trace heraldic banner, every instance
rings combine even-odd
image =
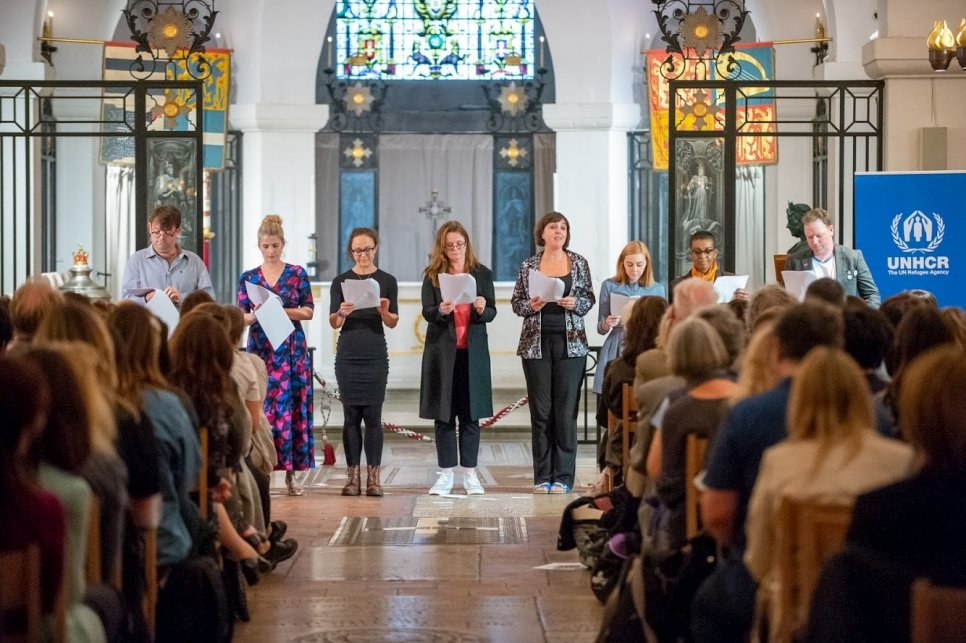
[[[216,171],[224,169],[226,136],[227,132],[231,58],[230,50],[208,48],[203,56],[210,67],[210,73],[203,81],[204,169]],[[186,120],[196,107],[193,93],[176,90],[170,93],[159,89],[157,105],[148,105],[146,117],[151,131],[192,131],[192,125]],[[103,80],[134,81],[130,70],[138,55],[133,42],[105,42]],[[101,161],[105,163],[133,163],[133,139],[104,138],[101,148]],[[154,81],[175,80],[195,80],[183,63],[157,64],[154,73],[139,74],[137,79]],[[105,90],[102,108],[106,116],[119,120],[117,112],[131,109],[130,102],[125,101],[122,93]],[[193,57],[188,63],[198,73],[198,59]],[[125,114],[125,120],[131,122],[134,116]],[[147,65],[152,64],[148,56]]]
[[[778,163],[777,137],[770,135],[775,132],[776,112],[775,97],[772,88],[745,86],[738,95],[737,126],[739,132],[752,132],[755,136],[739,136],[737,140],[737,164],[742,165],[764,165]],[[646,51],[646,73],[651,129],[653,169],[668,170],[670,82],[661,74],[661,66],[668,55],[667,51],[655,49]],[[679,101],[676,107],[678,121],[677,130],[708,131],[723,131],[725,117],[724,92],[715,90],[710,97],[705,89],[679,90]],[[712,67],[708,80],[735,80],[743,83],[774,79],[774,50],[771,43],[751,43],[736,46],[736,51],[729,55],[740,65],[740,73],[737,78],[732,78]],[[695,61],[687,61],[687,66],[679,80],[697,80]]]
[[[883,298],[911,289],[922,289],[933,293],[941,306],[966,306],[966,254],[963,249],[966,242],[966,213],[962,205],[962,196],[966,191],[966,172],[884,172],[880,173],[858,173],[855,177],[855,243],[864,255]]]

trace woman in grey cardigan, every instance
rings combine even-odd
[[[491,271],[476,259],[465,227],[457,221],[448,221],[438,229],[429,264],[425,270],[422,291],[423,318],[428,322],[422,365],[420,395],[420,417],[434,420],[438,465],[441,469],[436,482],[428,492],[433,495],[446,495],[453,491],[456,464],[463,466],[463,487],[467,495],[483,494],[484,490],[476,474],[480,434],[479,419],[492,416],[492,402],[490,364],[486,326],[496,315],[494,284]],[[475,280],[475,296],[471,302],[455,301],[444,298],[440,286],[440,274],[453,275],[469,274]]]
[[[517,355],[521,355],[529,400],[531,419],[534,472],[534,493],[569,493],[574,485],[576,446],[576,414],[580,383],[583,379],[588,346],[583,318],[596,303],[589,267],[585,258],[568,250],[570,239],[569,222],[562,213],[550,212],[543,216],[535,226],[536,243],[543,248],[538,254],[524,261],[516,282],[511,302],[514,313],[524,318]],[[554,301],[547,301],[530,291],[530,271],[538,271],[549,277],[560,279],[564,285],[563,296]]]

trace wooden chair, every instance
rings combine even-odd
[[[155,631],[157,606],[159,589],[157,573],[157,530],[153,528],[141,530],[144,542],[144,567],[145,589],[142,606],[149,632],[153,635]]]
[[[620,421],[614,413],[608,409],[607,414],[608,422],[607,427],[608,439],[616,433],[619,427],[619,423]],[[602,491],[609,492],[614,488],[614,476],[609,466],[606,466],[603,472],[605,480],[605,487]]]
[[[85,574],[87,585],[95,585],[102,582],[102,546],[101,533],[100,510],[99,502],[97,496],[92,496],[90,506],[87,538]]]
[[[773,256],[774,266],[777,283],[783,287],[784,287],[782,272],[785,268],[788,254],[775,254]]]
[[[32,544],[23,549],[0,553],[0,640],[12,642],[32,642],[42,640],[43,612],[41,593],[41,563],[39,545]],[[7,617],[19,613],[25,614],[22,624],[8,622]]]
[[[842,548],[851,519],[852,503],[829,503],[812,500],[798,500],[787,498],[782,503],[779,514],[778,535],[778,548],[781,620],[775,625],[778,641],[791,641],[796,631],[805,625],[813,593],[825,562]]]
[[[963,641],[966,636],[966,588],[935,586],[927,579],[919,579],[914,582],[911,592],[911,643],[957,643]]]
[[[201,457],[201,464],[198,476],[198,497],[199,511],[202,521],[206,521],[208,516],[208,446],[209,436],[207,427],[201,427],[198,434]]]
[[[697,436],[693,434],[688,434],[686,444],[685,478],[686,488],[686,535],[689,540],[698,534],[700,527],[700,490],[695,484],[695,479],[705,467],[706,463],[708,447],[708,439]]]
[[[630,450],[633,443],[633,437],[636,432],[638,416],[638,412],[637,403],[632,384],[624,383],[622,387],[622,416],[621,420],[622,424],[622,479],[626,482],[629,466],[630,468]]]

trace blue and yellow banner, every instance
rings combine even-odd
[[[203,81],[204,169],[217,171],[225,167],[225,142],[227,133],[231,59],[231,51],[224,49],[207,49],[203,57],[210,67],[210,72]],[[190,117],[196,108],[193,92],[174,90],[169,92],[160,90],[146,107],[147,113],[143,115],[150,131],[193,131],[195,126]],[[138,56],[133,42],[107,42],[104,46],[103,79],[130,82],[136,78],[131,74],[132,65]],[[199,59],[195,56],[186,63],[193,66],[191,74],[183,62],[165,65],[158,63],[153,72],[149,69],[143,74],[138,74],[137,79],[158,81],[171,80],[194,80],[199,74]],[[107,89],[105,93],[102,107],[106,121],[132,121],[135,116],[131,111],[133,106],[130,100],[125,100],[125,91]],[[104,138],[101,151],[101,162],[133,163],[133,140]]]
[[[776,110],[774,92],[769,88],[746,85],[756,80],[774,80],[774,51],[772,43],[750,43],[736,46],[736,51],[729,55],[740,70],[736,75],[726,69],[727,55],[708,75],[708,80],[734,80],[746,83],[738,94],[737,127],[739,132],[757,134],[753,136],[739,136],[737,158],[738,165],[756,165],[775,164],[778,160],[777,138],[772,135],[776,130]],[[668,169],[668,159],[670,90],[668,81],[661,72],[661,67],[669,54],[664,50],[647,50],[646,65],[654,169]],[[675,126],[677,130],[705,131],[724,130],[724,92],[714,91],[711,96],[703,89],[679,90],[676,111],[678,120]],[[687,61],[687,66],[679,80],[697,80],[698,75],[695,61]]]

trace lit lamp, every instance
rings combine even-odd
[[[740,65],[731,55],[735,50],[735,44],[741,40],[740,33],[749,13],[745,7],[745,0],[718,0],[711,2],[704,0],[653,0],[655,17],[668,55],[661,67],[663,77],[670,79],[680,78],[688,69],[694,69],[695,79],[709,79],[712,67],[717,67],[719,73],[734,79],[740,72]]]
[[[207,78],[211,70],[204,56],[206,43],[210,41],[210,35],[218,12],[215,8],[215,0],[128,0],[122,14],[130,32],[130,37],[137,45],[135,50],[139,55],[130,70],[137,79],[145,79],[155,72],[155,62],[165,65],[175,62],[192,76],[199,79]],[[188,64],[189,58],[196,64]]]
[[[956,36],[956,43],[957,47],[956,51],[956,55],[958,62],[963,70],[966,71],[966,17],[961,20],[960,28]]]
[[[934,26],[934,28],[927,38],[927,43],[929,55],[929,61],[932,67],[936,71],[946,71],[951,61],[955,54],[956,39],[944,20],[936,20]]]

